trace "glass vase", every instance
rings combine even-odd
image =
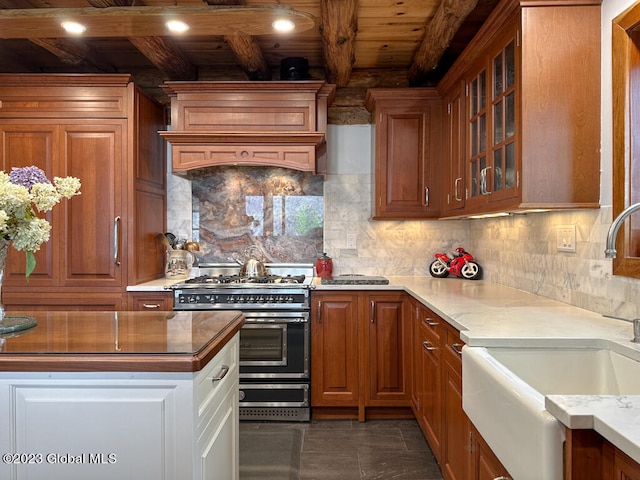
[[[4,306],[2,302],[2,287],[7,256],[10,242],[5,239],[0,239],[0,324],[2,324],[6,314]]]
[[[2,334],[24,330],[31,328],[37,325],[37,321],[34,317],[28,316],[12,316],[6,315],[5,307],[2,301],[2,287],[5,271],[5,267],[10,243],[7,239],[0,238],[0,334]]]

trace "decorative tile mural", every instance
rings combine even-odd
[[[225,262],[245,259],[244,252],[249,246],[257,246],[263,253],[262,262],[313,262],[322,249],[324,216],[323,177],[282,168],[244,167],[217,167],[213,169],[199,171],[191,175],[192,199],[192,238],[200,244],[200,263]]]

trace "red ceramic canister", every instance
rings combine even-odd
[[[323,253],[321,257],[316,260],[315,267],[317,276],[323,278],[328,278],[332,276],[333,268],[332,258],[328,257],[326,253]]]

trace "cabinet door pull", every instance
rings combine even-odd
[[[373,301],[370,302],[371,307],[370,316],[370,322],[373,323],[375,322],[375,302]]]
[[[119,256],[120,232],[120,227],[121,217],[117,215],[114,220],[114,262],[116,266],[120,266],[121,264]]]
[[[455,344],[451,344],[450,347],[456,354],[461,355],[462,353],[462,347],[465,345],[461,343],[453,343]]]
[[[425,187],[425,206],[429,206],[429,187]]]
[[[317,319],[318,323],[322,323],[322,303],[323,302],[319,301],[317,303]]]
[[[462,179],[463,178],[459,177],[455,179],[454,186],[454,197],[456,201],[461,202],[462,200],[463,199],[459,197],[459,188],[458,188],[462,181]]]
[[[432,327],[439,325],[439,322],[433,321],[434,320],[430,317],[425,317],[424,320],[424,322],[428,325]]]
[[[142,306],[145,309],[156,309],[160,308],[160,306],[159,304],[155,304],[143,303]]]
[[[480,190],[482,195],[489,195],[493,192],[488,190],[487,189],[487,171],[491,169],[492,168],[491,166],[487,166],[481,170],[480,177],[481,175],[481,186]]]
[[[423,348],[428,351],[433,351],[437,349],[437,347],[436,347],[428,341],[424,341],[423,343],[422,341]]]
[[[220,372],[218,376],[212,377],[212,382],[214,383],[218,381],[220,381],[226,376],[230,369],[230,367],[222,364]]]

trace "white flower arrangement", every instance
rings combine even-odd
[[[36,212],[48,212],[64,198],[68,199],[80,193],[80,180],[74,177],[54,177],[52,184],[42,170],[34,166],[29,167],[13,168],[10,174],[0,171],[0,237],[7,241],[11,241],[15,249],[26,253],[26,279],[34,271],[36,263],[34,253],[40,249],[41,245],[49,240],[51,227],[48,221],[37,216]]]

